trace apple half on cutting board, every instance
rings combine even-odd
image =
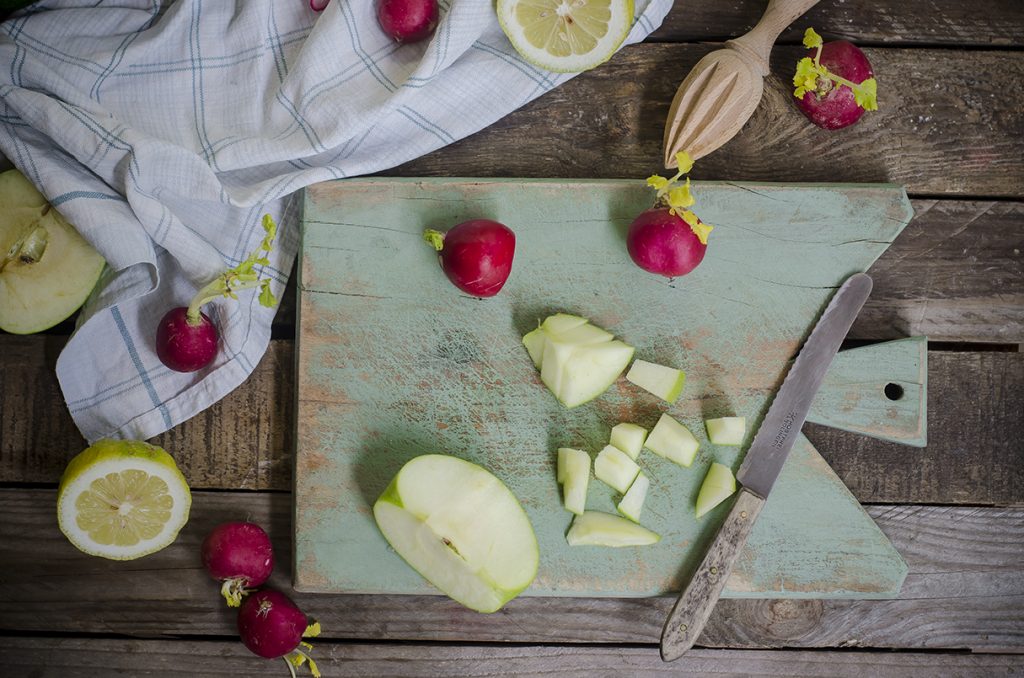
[[[4,206],[0,218],[0,329],[16,334],[28,334],[45,330],[68,318],[83,304],[98,280],[105,264],[103,258],[18,170],[9,170],[0,174],[0,205]]]
[[[429,454],[417,457],[406,463],[374,504],[374,517],[381,532],[398,554],[428,581],[457,602],[479,612],[493,613],[529,586],[536,575],[539,563],[539,549],[531,523],[515,496],[497,477],[478,465],[447,455]]]

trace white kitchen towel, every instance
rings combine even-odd
[[[244,381],[267,349],[274,310],[259,306],[254,292],[241,293],[238,302],[217,301],[206,309],[222,332],[222,347],[214,365],[193,374],[174,373],[159,362],[153,346],[157,320],[173,306],[186,305],[199,286],[246,257],[262,238],[261,215],[269,212],[280,224],[280,236],[263,274],[273,279],[272,291],[280,298],[297,249],[298,189],[313,183],[382,171],[464,138],[571,78],[532,67],[517,54],[499,28],[492,0],[441,0],[441,23],[430,42],[400,46],[383,35],[376,21],[373,0],[332,0],[322,15],[311,12],[307,0],[45,0],[11,16],[0,28],[0,149],[105,256],[109,265],[57,363],[57,374],[71,415],[89,442],[102,437],[150,438],[210,406]],[[635,23],[626,43],[639,42],[660,24],[672,0],[637,0]]]

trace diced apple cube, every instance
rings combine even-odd
[[[693,462],[700,444],[686,427],[667,414],[663,414],[646,439],[644,446],[656,454],[685,467],[689,467]]]
[[[541,324],[540,329],[549,334],[556,335],[585,324],[589,322],[586,318],[563,313],[559,313],[548,317]]]
[[[743,444],[746,428],[745,417],[724,417],[705,420],[705,424],[709,440],[712,444],[726,446],[738,446]]]
[[[578,515],[584,512],[590,473],[590,457],[588,453],[582,450],[561,447],[558,451],[557,481],[563,484],[563,491],[564,505],[567,510]]]
[[[612,445],[607,445],[600,452],[594,462],[594,471],[596,477],[621,493],[625,493],[638,475],[640,468],[628,455]]]
[[[566,536],[567,541],[571,546],[590,545],[617,547],[647,545],[660,541],[660,536],[652,531],[622,517],[598,511],[587,511],[575,518]]]
[[[631,485],[629,489],[621,501],[617,504],[617,510],[624,516],[635,522],[639,523],[642,507],[646,497],[650,484],[648,477],[641,471]]]
[[[526,348],[535,366],[540,370],[542,366],[542,362],[546,340],[546,336],[541,327],[538,328],[528,333],[523,337],[522,342]]]
[[[628,381],[671,403],[675,402],[681,393],[685,382],[685,373],[681,370],[637,359],[631,366],[626,376]]]
[[[736,483],[735,478],[730,468],[722,464],[716,462],[711,465],[699,491],[696,503],[696,517],[699,518],[729,497],[736,491]]]
[[[630,423],[619,423],[611,429],[610,444],[616,447],[624,452],[634,460],[638,458],[647,435],[647,430],[639,425]]]

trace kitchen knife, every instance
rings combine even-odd
[[[661,657],[666,661],[677,659],[693,646],[709,617],[756,520],[781,470],[824,377],[841,344],[871,291],[872,279],[861,272],[848,278],[834,296],[804,344],[765,416],[737,474],[737,479],[742,486],[733,506],[699,566],[673,608],[664,627],[661,640]]]

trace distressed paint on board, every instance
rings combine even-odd
[[[390,550],[373,523],[371,504],[404,462],[418,454],[443,451],[480,463],[507,483],[532,519],[541,549],[541,572],[525,595],[648,596],[678,589],[728,507],[722,505],[697,522],[692,503],[712,460],[738,468],[742,449],[710,446],[701,420],[734,413],[749,417],[748,443],[792,356],[841,280],[871,266],[912,216],[904,190],[891,186],[697,184],[698,214],[716,227],[704,263],[691,275],[672,281],[642,272],[629,261],[623,242],[630,220],[650,203],[651,192],[637,181],[394,180],[370,179],[319,184],[306,192],[300,283],[296,481],[296,587],[308,591],[431,593],[435,591]],[[883,597],[896,594],[907,570],[901,558],[810,444],[801,437],[726,589],[725,596]],[[563,538],[571,517],[561,509],[553,452],[562,445],[599,451],[615,422],[633,421],[649,428],[666,409],[689,427],[703,443],[696,462],[686,470],[645,451],[639,460],[652,482],[642,521],[664,537],[658,545],[633,549],[570,548]],[[637,357],[680,367],[689,375],[683,397],[671,407],[620,379],[603,397],[573,410],[562,408],[545,389],[519,341],[523,334],[555,310],[582,314],[637,347]],[[508,224],[518,235],[514,270],[502,294],[484,301],[468,297],[449,284],[420,234],[425,227],[443,230],[473,216],[493,218]],[[614,511],[615,493],[600,482],[592,482],[587,508]]]

